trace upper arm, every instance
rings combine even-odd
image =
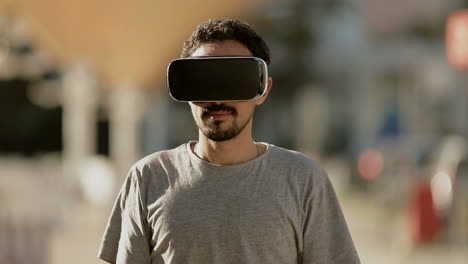
[[[140,184],[138,172],[134,167],[130,172],[125,182],[120,191],[111,213],[111,215],[105,231],[99,252],[98,257],[103,260],[110,263],[151,263],[150,237],[150,233],[147,222],[146,215],[146,207],[142,204]]]
[[[360,263],[360,261],[355,248],[335,192],[326,174],[323,171],[323,176],[314,186],[304,209],[305,215],[303,226],[303,247],[302,264],[318,263],[351,264]]]

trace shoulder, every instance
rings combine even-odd
[[[132,166],[137,169],[141,169],[147,167],[156,166],[154,165],[162,164],[179,160],[180,158],[186,154],[186,144],[184,144],[172,149],[164,150],[155,152],[144,157],[138,161]]]
[[[151,200],[157,199],[171,184],[172,180],[170,178],[177,174],[177,168],[181,167],[180,162],[183,160],[187,160],[186,150],[186,143],[176,148],[167,150],[159,151],[149,155],[139,160],[130,168],[123,187],[127,189],[133,186],[138,189],[138,192],[141,197],[143,203],[147,203]]]
[[[271,156],[270,158],[276,162],[280,162],[280,164],[288,164],[288,167],[293,167],[302,169],[311,170],[323,171],[319,164],[314,160],[310,157],[300,152],[280,147],[271,145],[272,149],[271,150]]]
[[[186,143],[175,148],[167,150],[158,151],[144,157],[135,163],[130,169],[130,174],[135,174],[139,178],[147,178],[154,175],[165,174],[169,171],[174,170],[182,160],[187,157],[186,150]]]
[[[306,155],[300,152],[272,145],[271,146],[272,148],[269,157],[269,166],[271,170],[293,178],[299,183],[308,185],[311,184],[315,186],[324,184],[322,183],[328,180],[328,175],[318,162]]]

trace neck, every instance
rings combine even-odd
[[[242,163],[253,159],[259,156],[263,151],[263,149],[255,143],[250,135],[244,135],[240,134],[234,138],[226,141],[219,142],[213,141],[207,138],[200,132],[199,135],[199,141],[193,148],[194,153],[202,159],[211,163],[218,165],[233,165]]]

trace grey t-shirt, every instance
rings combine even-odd
[[[188,143],[171,150],[158,152],[144,158],[133,166],[118,196],[105,231],[98,257],[111,263],[158,264],[162,263],[179,264],[250,264],[341,263],[352,264],[360,262],[333,188],[326,174],[316,163],[300,153],[264,143],[268,151],[253,160],[233,166],[218,166],[202,160],[195,155]]]

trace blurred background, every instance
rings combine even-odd
[[[210,18],[234,18],[249,21],[268,42],[272,52],[271,74],[275,85],[266,103],[257,109],[254,125],[254,139],[301,151],[320,162],[327,171],[335,187],[363,263],[468,263],[468,7],[468,0],[211,0],[199,1],[101,0],[0,0],[0,264],[104,263],[95,258],[102,234],[114,200],[130,165],[147,154],[180,145],[198,136],[188,105],[174,102],[169,98],[165,82],[166,64],[179,56],[182,45],[197,24]]]

